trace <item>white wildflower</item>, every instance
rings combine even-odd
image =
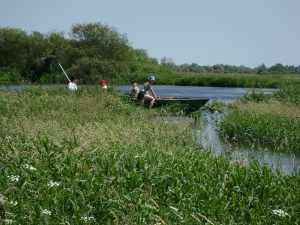
[[[48,209],[44,209],[43,211],[42,209],[42,213],[47,215],[51,215],[51,211],[47,210]]]
[[[94,219],[94,217],[84,216],[82,216],[81,219],[85,222],[87,222]]]
[[[171,206],[169,207],[177,212],[178,210],[179,209]]]
[[[49,187],[59,186],[61,184],[58,182],[53,182],[51,179],[50,182],[48,184]]]
[[[12,181],[18,181],[19,180],[19,176],[17,175],[13,175],[11,176],[6,176]]]
[[[0,196],[0,203],[4,204],[6,201],[4,197]]]
[[[10,204],[14,206],[15,206],[19,203],[16,201],[12,202],[14,201],[10,201]]]
[[[275,209],[277,210],[272,210],[272,211],[274,214],[282,217],[289,216],[287,213],[280,209],[279,210]]]
[[[147,218],[139,218],[140,222],[141,223],[145,223],[146,219]]]
[[[14,221],[10,219],[3,219],[2,221],[6,224],[12,224]]]
[[[37,169],[32,166],[27,164],[26,163],[25,168],[31,170],[35,170]]]
[[[168,190],[170,192],[174,192],[174,190],[169,187]]]

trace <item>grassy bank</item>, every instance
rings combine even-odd
[[[174,73],[172,74],[166,74],[156,75],[156,85],[166,85],[189,86],[200,86],[221,87],[225,87],[260,88],[281,88],[287,85],[293,84],[296,85],[300,85],[300,75],[269,75],[247,74],[204,74],[186,73],[184,74]],[[139,73],[135,74],[134,73],[130,74],[122,75],[122,79],[120,79],[119,83],[128,83],[132,79],[137,79],[141,83],[145,82],[151,74],[141,74]]]
[[[161,122],[155,118],[162,112],[133,106],[120,99],[114,91],[89,88],[71,92],[64,89],[51,89],[31,88],[21,92],[0,91],[0,138],[0,223],[27,224],[295,224],[300,223],[299,210],[299,190],[300,174],[294,174],[290,176],[276,173],[254,161],[247,167],[237,160],[233,160],[229,157],[215,157],[211,152],[204,152],[195,139],[193,130],[188,118],[176,123]],[[282,214],[281,209],[287,214]]]
[[[271,146],[277,151],[300,153],[300,109],[299,86],[295,85],[288,85],[285,86],[271,97],[261,93],[253,93],[235,103],[229,113],[221,123],[220,128],[221,135],[228,140],[243,140],[251,143],[264,144]]]

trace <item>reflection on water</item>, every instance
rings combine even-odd
[[[227,152],[231,154],[233,158],[240,161],[245,163],[247,165],[251,159],[256,159],[262,165],[266,164],[269,167],[273,169],[273,171],[279,170],[286,174],[290,174],[294,171],[300,171],[300,166],[296,166],[300,163],[300,156],[292,153],[279,153],[271,150],[271,149],[263,147],[252,146],[246,143],[238,144],[225,143],[220,140],[216,125],[216,120],[221,118],[221,114],[215,114],[205,113],[201,118],[200,129],[196,131],[196,134],[200,144],[204,147],[204,149],[213,151],[217,155]]]

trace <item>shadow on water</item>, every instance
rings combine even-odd
[[[220,139],[217,127],[216,122],[221,119],[223,115],[219,114],[207,113],[203,113],[200,124],[200,129],[196,131],[196,135],[199,142],[205,150],[210,150],[217,155],[224,154],[229,154],[235,159],[246,165],[248,165],[250,161],[254,159],[259,161],[260,165],[266,165],[274,171],[278,170],[286,174],[290,174],[296,171],[300,171],[300,156],[292,153],[287,153],[275,151],[272,147],[265,145],[259,145],[250,144],[246,142],[240,142],[238,143],[233,140],[226,142]]]

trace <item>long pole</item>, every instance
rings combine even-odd
[[[63,68],[60,63],[58,63],[62,70],[69,82],[71,82],[69,78]]]

